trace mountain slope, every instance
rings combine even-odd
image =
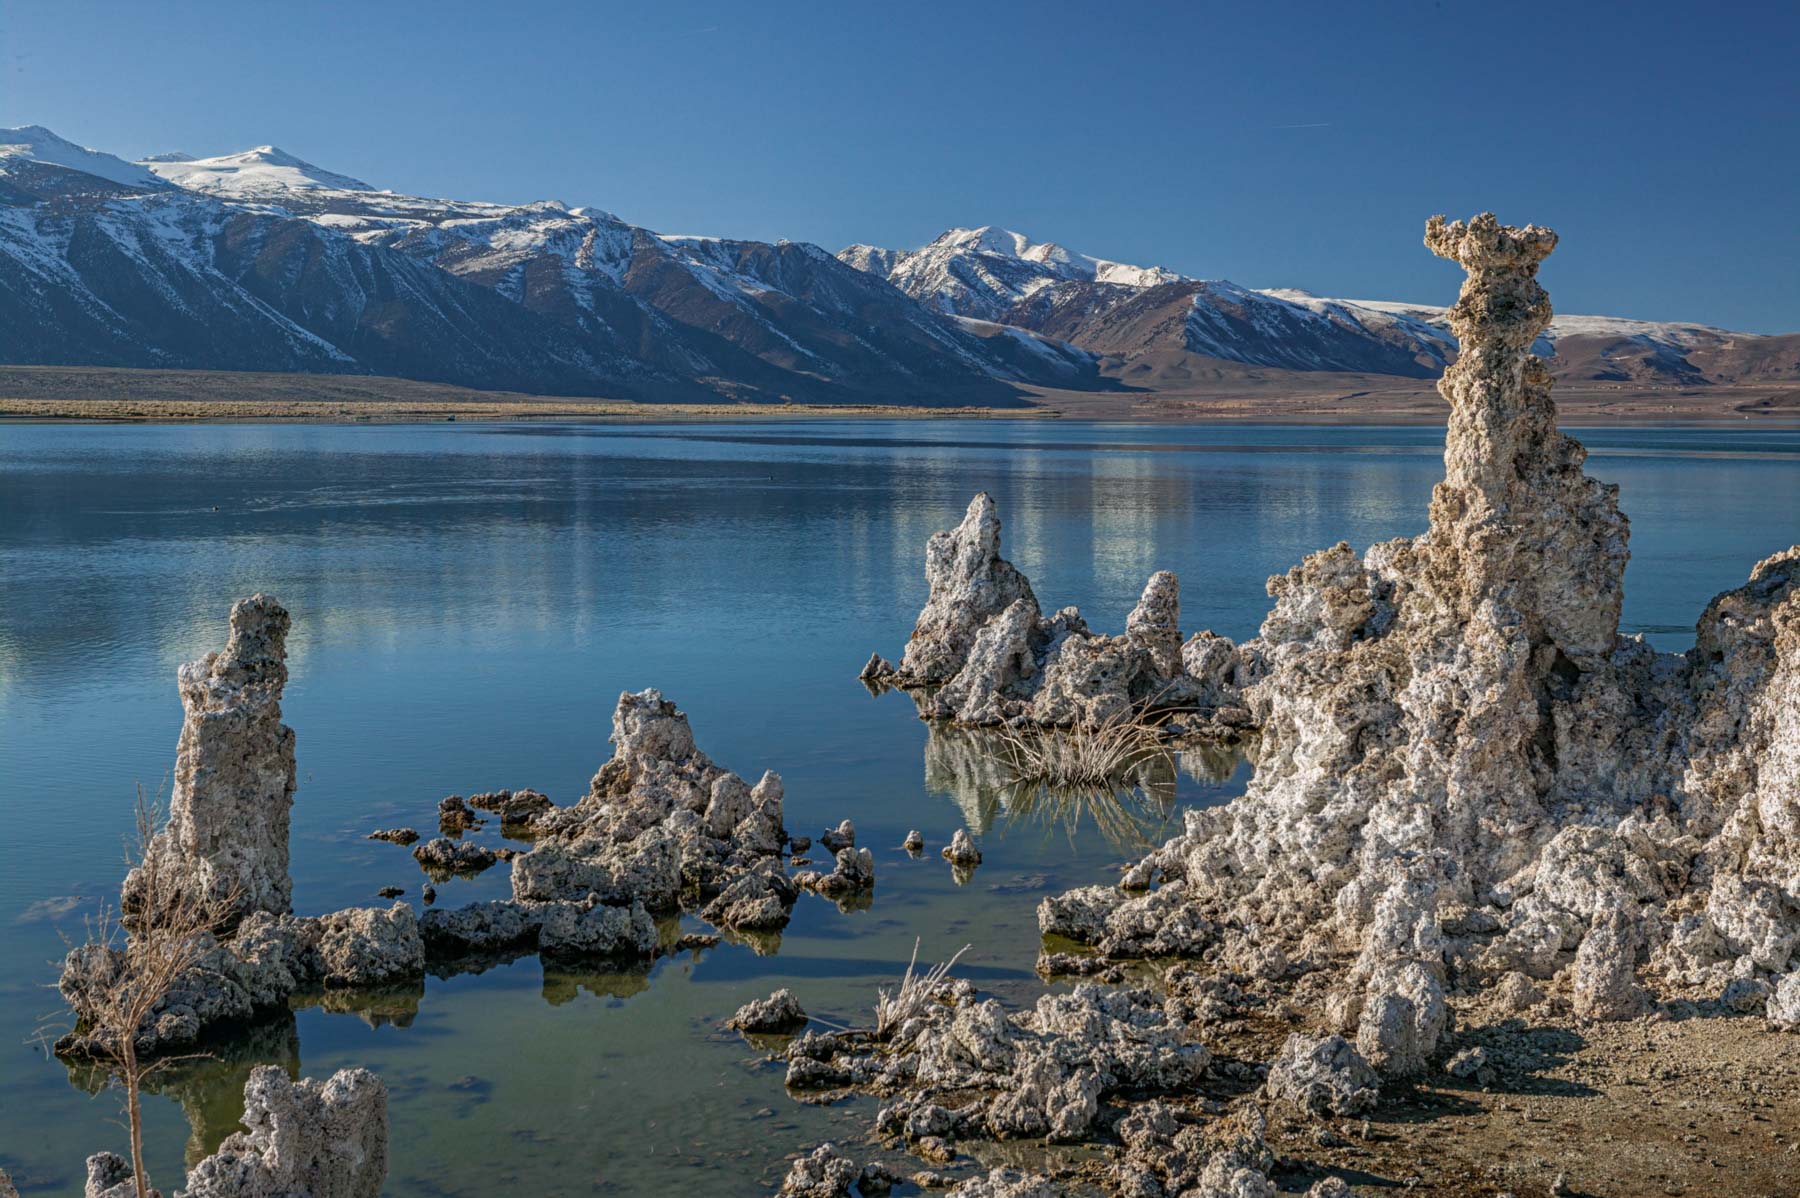
[[[1101,385],[1093,356],[975,332],[810,245],[658,237],[597,209],[431,200],[385,192],[269,147],[206,159],[164,154],[139,165],[86,151],[36,128],[0,134],[12,153],[0,158],[0,267],[0,362],[386,373],[476,387],[650,399],[1017,404],[1017,381],[1069,387]],[[116,178],[84,173],[82,163]]]
[[[1321,297],[1299,289],[1251,290],[1225,280],[1195,281],[1159,268],[1129,267],[1035,243],[1019,233],[991,228],[949,230],[919,251],[853,245],[838,254],[844,263],[887,279],[928,306],[1029,332],[1102,355],[1104,374],[1138,386],[1187,388],[1217,374],[1217,362],[1298,371],[1433,377],[1455,359],[1457,348],[1443,307]],[[1794,340],[1737,333],[1701,325],[1578,315],[1557,317],[1536,348],[1559,378],[1577,382],[1665,387],[1800,379]]]

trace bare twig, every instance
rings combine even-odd
[[[151,1190],[144,1162],[141,1099],[145,1079],[171,1062],[143,1060],[139,1039],[153,1015],[184,977],[216,945],[214,934],[235,912],[238,893],[212,894],[181,870],[177,857],[152,849],[163,820],[163,811],[140,784],[137,793],[135,840],[127,847],[126,864],[136,875],[129,926],[116,910],[106,906],[89,922],[90,944],[80,951],[89,954],[89,972],[81,1012],[86,1027],[84,1045],[124,1091],[134,1185],[138,1198],[148,1198]]]
[[[876,1035],[878,1039],[887,1039],[921,1013],[958,960],[972,946],[966,945],[948,960],[932,967],[923,974],[915,973],[919,943],[916,938],[912,957],[897,991],[890,993],[885,987],[879,991],[876,1006]]]

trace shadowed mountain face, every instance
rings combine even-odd
[[[657,236],[601,211],[546,203],[518,206],[428,200],[382,192],[269,147],[208,160],[170,154],[139,165],[83,149],[34,127],[0,133],[0,362],[384,374],[481,388],[642,399],[1013,405],[1021,402],[1016,382],[1078,388],[1100,385],[1093,356],[1062,346],[1046,349],[972,329],[812,246]]]

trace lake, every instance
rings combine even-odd
[[[126,1147],[117,1104],[30,1041],[60,1011],[55,964],[100,901],[116,896],[135,785],[165,787],[181,722],[175,667],[223,646],[231,601],[262,589],[293,612],[285,719],[298,733],[292,864],[299,914],[370,904],[391,883],[415,903],[423,876],[404,849],[364,839],[376,827],[431,827],[440,796],[528,786],[573,803],[607,754],[611,711],[620,691],[656,686],[688,712],[701,748],[752,781],[767,767],[784,776],[788,828],[811,836],[849,816],[877,860],[873,902],[850,912],[805,895],[778,943],[731,943],[631,973],[547,973],[534,957],[336,1010],[311,1002],[208,1061],[170,1072],[147,1107],[151,1177],[165,1189],[233,1127],[250,1065],[272,1061],[313,1076],[367,1064],[391,1087],[391,1194],[664,1193],[675,1185],[724,1196],[770,1193],[789,1154],[828,1138],[860,1140],[875,1107],[866,1097],[823,1108],[789,1100],[780,1068],[718,1024],[743,1002],[789,985],[811,1014],[840,1024],[867,1019],[878,986],[895,981],[918,941],[923,962],[972,946],[957,971],[1012,1004],[1035,998],[1036,904],[1047,891],[1106,880],[1136,849],[1080,813],[1012,810],[981,780],[982,746],[921,724],[904,694],[868,695],[855,675],[873,649],[896,660],[924,597],[923,543],[987,489],[1005,521],[1004,551],[1030,578],[1046,610],[1078,603],[1097,629],[1116,632],[1154,569],[1180,573],[1184,629],[1252,636],[1267,606],[1263,582],[1316,548],[1419,533],[1441,465],[1441,429],[1159,426],[1015,420],[648,425],[148,426],[0,425],[0,809],[0,1160],[27,1194],[79,1194],[85,1156]],[[1584,430],[1592,473],[1620,485],[1633,530],[1623,629],[1680,651],[1706,601],[1800,536],[1800,433],[1717,429]],[[1189,755],[1133,814],[1141,835],[1242,791],[1248,766]],[[977,831],[986,862],[960,887],[936,851],[962,825]],[[503,867],[439,887],[440,905],[505,894]],[[924,831],[928,852],[914,861],[897,847],[910,827]]]

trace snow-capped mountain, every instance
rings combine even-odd
[[[189,190],[217,194],[221,196],[275,198],[297,190],[328,190],[373,191],[371,186],[351,177],[324,170],[268,144],[238,153],[202,159],[175,153],[150,156],[137,164],[161,178]]]
[[[1021,233],[986,225],[977,229],[950,229],[920,251],[889,250],[857,244],[840,251],[838,258],[860,270],[880,275],[911,296],[946,313],[990,321],[1052,284],[1071,281],[1110,283],[1139,288],[1179,281],[1182,276],[1159,267],[1141,267],[1073,253],[1054,243],[1034,243]]]
[[[1443,367],[1445,337],[1426,322],[1344,307],[1314,310],[1229,283],[1191,279],[1164,268],[1134,266],[1079,253],[1002,228],[950,229],[920,251],[897,251],[856,244],[840,252],[841,261],[882,276],[911,296],[942,311],[1017,327],[1115,358],[1170,351],[1285,369],[1365,371],[1425,375]]]
[[[1557,376],[1580,381],[1688,385],[1792,376],[1783,362],[1799,361],[1787,346],[1793,339],[1740,333],[1696,323],[1648,321],[1599,315],[1557,314],[1532,349],[1548,360]],[[1446,307],[1389,301],[1326,299],[1298,289],[1275,289],[1263,293],[1317,311],[1335,309],[1382,315],[1437,331],[1454,356],[1455,340],[1450,332]]]
[[[891,282],[930,307],[1028,331],[1103,355],[1107,374],[1141,384],[1192,377],[1195,359],[1301,371],[1337,371],[1431,377],[1453,360],[1458,349],[1443,307],[1381,301],[1325,298],[1297,289],[1252,290],[1227,280],[1198,280],[1160,268],[1133,267],[1070,252],[1006,229],[951,229],[922,249],[910,252],[856,244],[840,252],[840,260]],[[1536,348],[1560,377],[1585,381],[1684,384],[1800,376],[1800,356],[1785,339],[1734,333],[1701,325],[1590,316],[1558,316]]]
[[[14,128],[0,128],[0,170],[17,171],[30,164],[64,169],[120,185],[139,187],[158,186],[159,180],[143,166],[129,162],[110,154],[77,145],[40,126],[25,126]]]
[[[0,160],[0,314],[15,316],[0,332],[0,361],[249,369],[362,371],[543,393],[836,402],[1017,403],[1016,381],[1081,387],[1099,382],[1093,356],[969,328],[810,245],[660,237],[598,209],[426,199],[387,192],[268,147],[212,158],[165,154],[136,165],[102,154],[90,161],[107,175],[76,174],[77,148],[37,129],[0,134],[17,152]]]
[[[1005,404],[1021,402],[1020,385],[1078,388],[1185,386],[1224,367],[1433,376],[1455,355],[1443,308],[1252,289],[1093,257],[997,228],[953,229],[917,252],[854,246],[835,256],[807,243],[659,235],[597,208],[434,199],[384,191],[268,146],[210,158],[164,153],[134,164],[33,126],[0,130],[0,362],[386,374],[483,388],[650,399]],[[1702,326],[1560,316],[1539,347],[1562,377],[1664,384],[1800,379],[1800,337],[1755,337]]]

